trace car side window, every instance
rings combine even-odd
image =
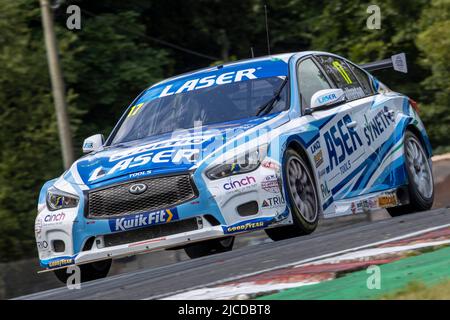
[[[324,75],[312,59],[307,59],[300,62],[298,66],[297,72],[298,76],[299,90],[301,97],[302,101],[303,109],[310,107],[310,102],[313,95],[317,92],[324,89],[330,89],[331,87]]]
[[[350,101],[362,98],[366,96],[365,92],[351,70],[349,68],[345,61],[342,60],[333,56],[326,56],[322,55],[317,57],[319,61],[323,67],[328,76],[333,80],[337,87],[343,89],[345,93],[347,100]]]
[[[369,77],[367,73],[362,70],[358,67],[351,63],[347,63],[347,64],[359,81],[366,95],[373,95],[374,91],[370,83]]]

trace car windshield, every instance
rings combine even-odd
[[[259,78],[219,85],[177,93],[171,93],[143,102],[138,101],[136,105],[131,107],[112,140],[112,145],[145,138],[182,129],[187,129],[205,125],[214,124],[255,117],[259,114],[272,114],[280,112],[287,108],[288,86],[283,84],[287,76],[272,76],[274,77]],[[277,98],[271,103],[274,96],[282,89]],[[266,105],[271,107],[264,110],[260,109]]]

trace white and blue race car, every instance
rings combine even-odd
[[[60,177],[45,183],[40,193],[35,231],[41,267],[54,271],[61,281],[68,279],[67,266],[80,266],[82,281],[106,277],[113,259],[163,249],[184,249],[191,258],[231,250],[235,234],[264,228],[270,239],[279,240],[311,233],[317,228],[319,218],[330,218],[386,208],[393,216],[428,209],[432,206],[434,195],[430,156],[432,152],[428,136],[419,117],[417,103],[404,95],[391,91],[367,71],[393,67],[397,71],[407,72],[405,54],[396,55],[389,59],[359,66],[339,56],[323,52],[301,52],[263,57],[215,66],[174,77],[156,84],[145,90],[131,103],[106,141],[98,134],[86,139],[83,146],[86,155],[78,160]]]

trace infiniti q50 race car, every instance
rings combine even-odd
[[[66,268],[72,264],[80,267],[82,281],[105,277],[111,265],[111,259],[163,249],[183,248],[191,258],[231,250],[235,234],[264,228],[270,239],[279,240],[311,233],[317,228],[319,217],[330,218],[384,208],[393,216],[428,209],[432,206],[434,194],[430,159],[432,152],[428,137],[419,116],[416,101],[392,91],[368,72],[391,67],[398,71],[407,72],[405,54],[398,54],[389,59],[359,66],[339,56],[323,52],[302,52],[257,58],[211,67],[168,79],[146,89],[131,103],[105,142],[102,135],[95,135],[84,140],[83,151],[88,154],[79,159],[60,177],[45,183],[40,194],[35,229],[40,261],[43,268],[54,271],[60,280],[67,281]]]

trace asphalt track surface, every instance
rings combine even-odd
[[[427,229],[450,224],[450,208],[412,214],[390,219],[373,222],[360,222],[356,224],[330,230],[319,231],[310,235],[277,242],[269,242],[242,248],[229,252],[192,260],[180,262],[160,267],[122,274],[82,284],[82,288],[71,290],[64,287],[17,298],[20,299],[117,299],[157,299],[190,289],[199,288],[229,280],[236,279],[243,276],[265,270],[280,267],[284,265],[333,253],[386,240]]]

